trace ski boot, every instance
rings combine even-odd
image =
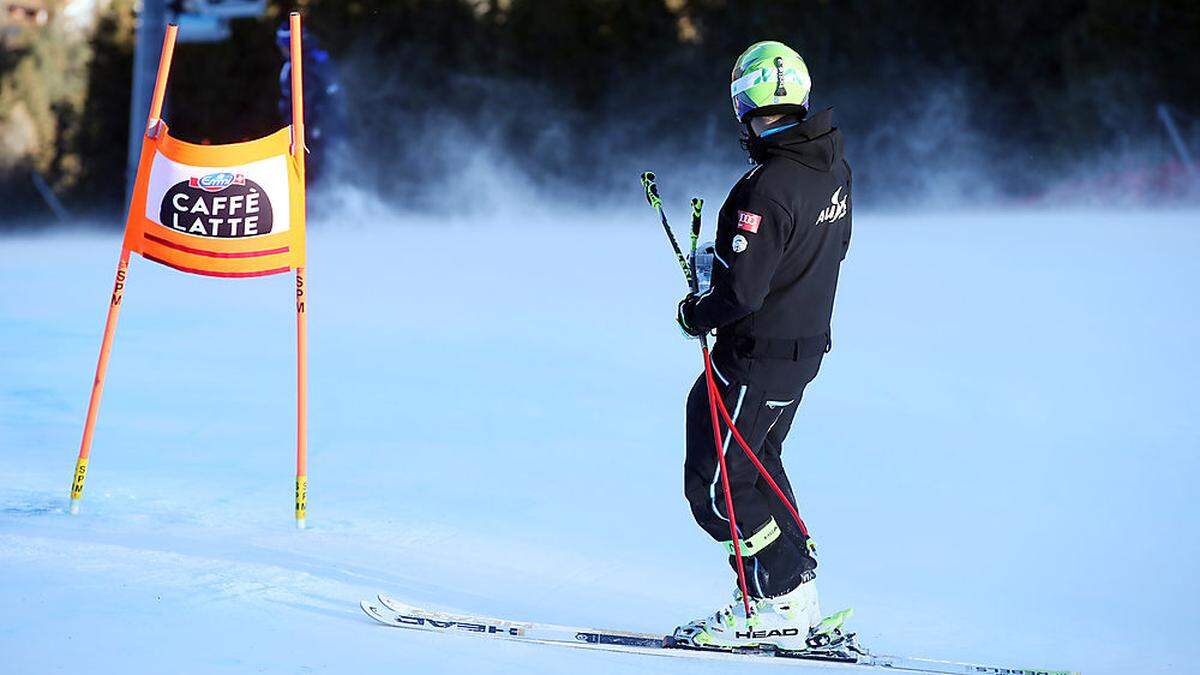
[[[780,650],[799,651],[809,649],[810,632],[823,625],[815,582],[811,579],[785,595],[769,598],[750,598],[750,616],[746,613],[740,590],[735,592],[733,602],[711,615],[691,622],[676,629],[668,640],[670,646],[737,651],[742,651],[772,647]],[[835,631],[840,631],[841,622],[825,631],[831,642]]]

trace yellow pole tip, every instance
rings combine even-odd
[[[72,515],[78,515],[80,508],[79,499],[71,499],[69,509],[69,513]]]
[[[306,529],[306,518],[297,518],[296,523],[297,529],[301,530]]]

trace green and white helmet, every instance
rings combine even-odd
[[[807,110],[811,85],[811,79],[805,63],[798,53],[780,42],[763,40],[752,45],[736,60],[732,73],[731,96],[735,114],[739,122],[743,122],[752,114],[773,114],[796,112],[798,108]]]

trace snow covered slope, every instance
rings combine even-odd
[[[174,673],[509,672],[515,673],[718,672],[799,667],[785,664],[679,661],[404,632],[376,625],[360,613],[356,601],[382,590],[417,604],[558,623],[663,631],[726,600],[734,584],[720,551],[692,522],[681,494],[682,400],[701,363],[671,321],[682,284],[651,211],[632,207],[599,216],[505,217],[452,222],[415,216],[389,223],[317,222],[310,240],[311,434],[309,531],[292,529],[294,319],[291,277],[235,282],[187,276],[140,259],[133,260],[80,517],[65,515],[66,498],[118,247],[118,234],[68,233],[0,239],[0,560],[0,672]],[[863,643],[884,652],[1110,673],[1195,672],[1200,654],[1200,531],[1194,488],[1200,465],[1200,411],[1196,403],[1200,229],[1196,213],[1001,213],[858,215],[835,320],[834,350],[806,397],[786,452],[801,506],[820,546],[820,584],[827,609],[855,606]]]

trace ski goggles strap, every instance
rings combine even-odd
[[[781,530],[773,517],[751,537],[740,541],[740,546],[743,557],[749,557],[754,555],[759,551],[765,548],[779,538]],[[721,542],[730,555],[735,555],[735,548],[732,540]]]

